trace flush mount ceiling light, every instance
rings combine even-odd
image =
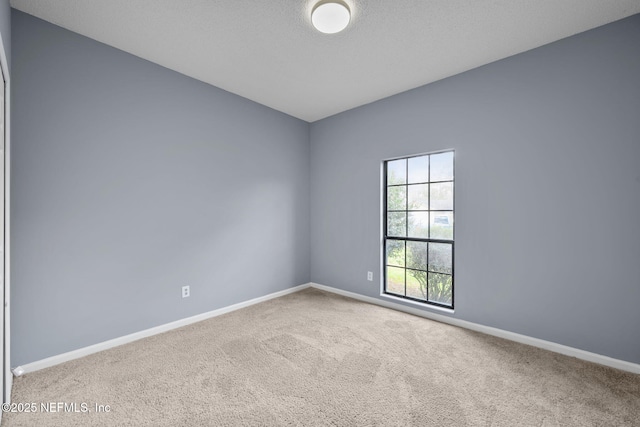
[[[346,28],[350,21],[350,11],[348,6],[341,1],[321,1],[313,7],[311,17],[313,26],[322,33],[331,34],[339,32]]]

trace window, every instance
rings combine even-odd
[[[383,234],[384,276],[383,292],[388,295],[453,309],[454,279],[454,151],[436,153],[384,161],[384,230]]]

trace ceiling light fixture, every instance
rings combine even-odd
[[[313,26],[320,32],[328,34],[338,33],[346,28],[350,21],[350,9],[344,2],[332,0],[334,1],[321,1],[315,5],[312,11],[311,18]]]

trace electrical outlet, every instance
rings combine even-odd
[[[183,286],[182,289],[182,298],[185,298],[190,296],[190,286]]]
[[[367,273],[367,280],[369,281],[373,281],[373,272],[369,271]]]

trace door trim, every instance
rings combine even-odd
[[[5,197],[4,208],[5,212],[4,261],[5,265],[4,274],[4,293],[0,299],[0,303],[4,303],[4,342],[2,347],[4,366],[2,366],[2,373],[4,389],[2,391],[3,399],[3,403],[9,403],[11,399],[11,394],[13,379],[10,360],[10,244],[10,163],[10,159],[11,147],[10,143],[11,127],[10,113],[11,107],[11,95],[10,72],[5,49],[5,42],[0,33],[0,66],[4,77],[5,93],[4,99],[5,105],[4,111],[5,113],[5,154],[4,158],[5,190]],[[2,415],[0,411],[0,420]]]

